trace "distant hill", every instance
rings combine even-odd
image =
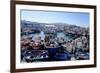
[[[81,34],[86,33],[84,34],[89,34],[89,27],[85,28],[87,27],[81,27],[73,24],[72,26],[72,24],[60,23],[42,23],[29,21],[23,20],[21,20],[21,29],[24,33],[25,30],[31,30],[38,31],[36,30],[40,31],[43,30],[41,31],[48,32],[46,31],[50,32],[54,32],[58,31],[61,32],[62,31],[66,33],[77,33]],[[46,27],[49,25],[50,25],[50,27]]]
[[[35,25],[41,25],[39,26],[43,25],[41,26],[45,25],[49,25],[62,26],[75,27],[81,27],[73,24],[60,23],[42,23],[29,21],[23,20],[21,20],[21,25],[23,26],[24,25],[28,26]]]

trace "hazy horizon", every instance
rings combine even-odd
[[[31,21],[31,22],[46,23],[65,23],[66,24],[79,26],[84,27],[89,27],[90,23],[90,21],[89,23],[90,18],[89,15],[90,17],[89,13],[84,13],[80,12],[82,13],[76,12],[67,12],[55,11],[57,12],[51,11],[38,11],[34,10],[36,11],[32,10],[21,10],[21,20]]]

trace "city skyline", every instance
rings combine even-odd
[[[90,16],[89,18],[90,14],[89,13],[77,12],[68,12],[54,11],[44,11],[30,10],[21,10],[21,20],[25,20],[34,22],[45,23],[61,23],[72,24],[73,26],[73,24],[78,26],[85,27],[89,27],[90,23],[89,20],[90,22]]]

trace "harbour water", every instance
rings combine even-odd
[[[69,35],[71,34],[66,34],[63,32],[57,32],[55,36],[55,34],[51,34],[54,35],[55,39],[58,38],[62,38],[66,41],[72,40],[74,36]],[[41,40],[45,40],[44,39],[47,34],[46,34],[42,31],[39,33],[32,33],[25,36],[32,37],[32,40],[34,40],[39,37],[41,37]]]

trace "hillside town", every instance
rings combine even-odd
[[[37,62],[60,61],[65,61],[82,60],[89,60],[90,56],[89,53],[90,55],[90,49],[89,45],[90,47],[89,40],[89,27],[83,27],[72,24],[60,23],[43,23],[33,22],[22,20],[21,23],[21,62]]]

